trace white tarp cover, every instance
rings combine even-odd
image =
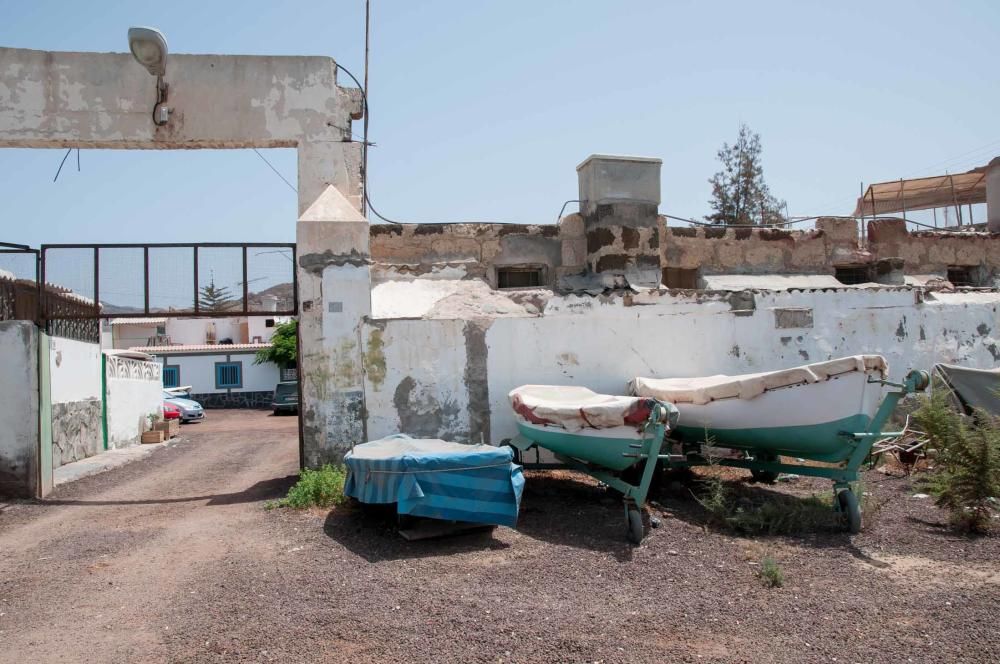
[[[636,396],[616,396],[595,393],[586,387],[542,385],[524,385],[509,392],[509,398],[516,413],[523,418],[540,423],[555,424],[569,431],[578,431],[585,428],[610,428],[643,423],[649,413],[649,399]]]
[[[637,377],[631,381],[629,387],[632,394],[645,397],[651,397],[674,403],[689,403],[701,405],[719,399],[737,398],[747,400],[755,398],[768,390],[799,384],[815,383],[837,375],[854,371],[878,371],[884,378],[887,371],[887,364],[884,358],[878,355],[859,355],[830,360],[778,371],[731,376],[719,375],[703,377],[663,379]]]

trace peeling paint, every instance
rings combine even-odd
[[[469,438],[471,442],[491,443],[490,430],[490,418],[491,412],[489,394],[488,365],[488,349],[485,337],[492,321],[486,319],[478,319],[465,323],[464,332],[466,344],[466,363],[464,380],[468,393]]]
[[[382,329],[372,329],[369,334],[367,346],[364,356],[364,366],[366,374],[376,390],[380,389],[386,377],[386,367],[383,349]]]

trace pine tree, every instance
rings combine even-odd
[[[767,225],[780,223],[785,220],[782,211],[785,203],[772,195],[764,180],[761,158],[762,150],[759,134],[752,132],[746,124],[740,124],[737,141],[732,145],[724,144],[716,155],[723,167],[709,181],[712,185],[712,199],[709,204],[714,212],[704,218],[714,223],[732,225]]]
[[[214,312],[230,310],[234,300],[227,287],[223,286],[216,286],[213,275],[209,284],[200,288],[199,307],[200,311],[209,311]]]

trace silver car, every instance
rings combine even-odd
[[[170,403],[179,409],[181,414],[180,418],[181,422],[195,422],[204,419],[205,415],[201,404],[193,400],[179,397],[168,391],[164,391],[163,394],[164,401]]]

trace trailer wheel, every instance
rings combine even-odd
[[[774,484],[778,477],[779,473],[774,471],[769,471],[754,469],[750,469],[752,479],[757,483]],[[752,460],[768,463],[772,463],[778,461],[778,456],[771,454],[759,453],[755,453]]]
[[[751,475],[754,482],[769,484],[773,484],[777,481],[778,472],[757,470],[751,469]]]
[[[645,535],[645,529],[643,523],[641,510],[631,506],[627,508],[628,540],[635,545],[640,545]]]
[[[847,530],[852,534],[856,534],[860,532],[862,524],[862,517],[859,503],[857,498],[853,491],[849,489],[844,489],[838,493],[837,497],[840,510],[844,517]]]

